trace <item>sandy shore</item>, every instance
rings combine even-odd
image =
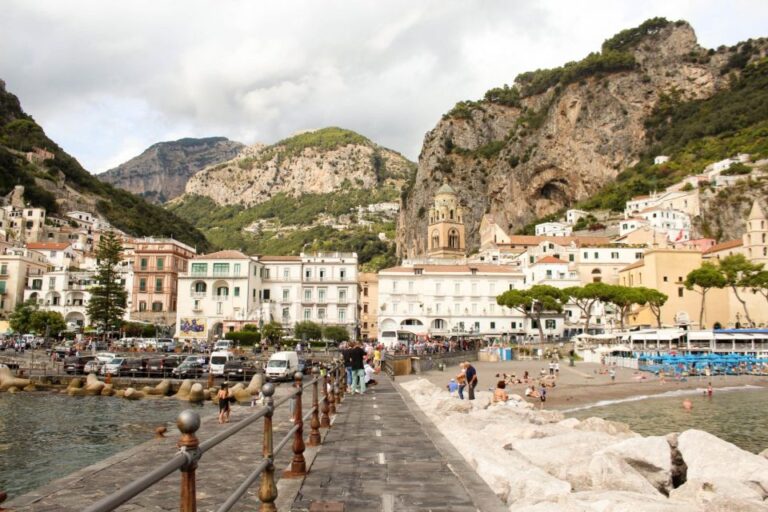
[[[612,382],[609,374],[600,374],[600,364],[577,362],[574,367],[569,367],[567,361],[561,361],[557,385],[553,388],[548,388],[548,397],[545,407],[551,409],[569,409],[588,405],[607,400],[617,400],[634,396],[658,394],[678,390],[705,388],[710,381],[714,388],[734,387],[746,385],[768,387],[768,377],[746,376],[722,376],[689,378],[686,383],[667,378],[664,384],[654,375],[625,368],[616,368],[616,381]],[[478,371],[479,388],[486,390],[496,386],[496,374],[507,373],[522,377],[526,370],[532,376],[538,376],[541,369],[548,370],[548,361],[501,361],[499,362],[478,362],[472,363]],[[451,366],[442,371],[432,371],[416,375],[397,377],[397,382],[405,382],[418,378],[425,378],[436,385],[445,387],[458,371],[458,366]],[[525,383],[507,387],[507,392],[524,396]],[[646,376],[644,380],[638,380],[638,376]]]

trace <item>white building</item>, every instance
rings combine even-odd
[[[626,202],[624,214],[626,218],[638,216],[638,213],[651,208],[674,209],[685,213],[691,217],[695,217],[700,215],[700,202],[698,189],[688,191],[678,190],[674,190],[670,189],[662,193],[653,193],[647,196],[637,196]]]
[[[575,209],[568,209],[565,216],[567,224],[571,225],[575,225],[580,219],[588,216],[589,212],[583,210]]]
[[[620,236],[624,236],[638,229],[649,226],[649,222],[643,218],[635,217],[630,217],[621,221],[619,225],[619,232]]]
[[[324,325],[341,325],[349,331],[351,337],[355,337],[357,330],[357,255],[353,253],[332,253],[302,254],[298,256],[248,256],[237,251],[221,251],[216,253],[192,258],[189,273],[179,275],[177,334],[182,339],[211,339],[239,329],[247,323],[262,325],[275,321],[282,324],[286,335],[291,335],[295,323],[307,320]]]
[[[654,158],[654,165],[659,165],[668,162],[670,159],[670,157],[665,155],[659,155]]]
[[[673,242],[684,242],[690,239],[691,225],[691,220],[689,215],[683,212],[669,208],[657,208],[649,208],[638,213],[637,217],[645,220],[651,228],[666,235],[667,240]]]
[[[461,265],[413,265],[406,262],[402,266],[381,270],[379,274],[378,305],[379,340],[384,331],[406,330],[418,334],[433,336],[448,336],[460,334],[471,334],[488,338],[499,337],[503,335],[520,337],[533,330],[522,314],[514,310],[499,306],[496,302],[497,296],[508,289],[523,289],[523,275],[518,268],[504,265],[475,264]]]
[[[74,250],[72,244],[65,242],[31,242],[26,244],[26,247],[31,250],[34,250],[44,255],[52,266],[57,269],[67,269],[78,266],[81,259],[82,253]]]
[[[66,322],[69,329],[81,328],[90,323],[86,308],[91,296],[89,289],[94,283],[95,272],[89,271],[71,271],[59,268],[59,269],[37,276],[31,276],[27,278],[27,284],[24,291],[24,301],[34,300],[41,310],[51,311],[60,313]]]
[[[572,226],[568,224],[559,222],[548,222],[544,223],[538,224],[535,227],[535,232],[536,236],[570,236],[572,233]]]

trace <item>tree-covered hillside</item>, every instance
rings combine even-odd
[[[134,236],[171,236],[204,251],[210,246],[204,236],[188,222],[158,206],[152,205],[134,195],[101,182],[83,168],[76,159],[69,155],[50,139],[32,117],[23,112],[17,98],[5,90],[5,84],[0,80],[0,194],[6,194],[16,185],[25,185],[25,198],[33,205],[43,207],[52,213],[58,213],[57,199],[63,197],[65,186],[70,187],[94,203],[96,211],[101,214],[114,226]],[[23,154],[36,148],[40,148],[51,152],[55,157],[40,165],[30,164]]]

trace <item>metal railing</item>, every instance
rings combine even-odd
[[[101,512],[112,511],[148,489],[176,471],[181,471],[180,499],[179,508],[180,512],[195,512],[197,508],[196,485],[195,475],[198,464],[205,453],[260,419],[264,419],[262,456],[251,472],[217,509],[221,512],[229,511],[246,493],[256,480],[260,479],[258,495],[262,511],[276,511],[275,503],[278,493],[275,477],[275,455],[292,440],[293,457],[289,469],[283,473],[283,478],[302,477],[308,473],[304,452],[306,446],[319,446],[322,440],[319,429],[331,427],[330,416],[336,414],[336,408],[346,390],[346,381],[343,368],[337,361],[324,368],[314,367],[312,371],[313,379],[304,385],[301,372],[294,375],[294,391],[279,400],[274,399],[275,385],[268,382],[261,387],[265,400],[264,408],[201,443],[195,434],[201,423],[200,415],[191,410],[185,410],[177,417],[177,426],[181,433],[178,453],[149,473],[133,481],[114,493],[85,508],[85,512]],[[273,414],[278,407],[292,400],[294,404],[292,428],[274,446],[273,433]],[[302,391],[312,385],[312,406],[306,415],[302,414]],[[310,431],[306,445],[303,436],[305,420],[310,420]],[[319,399],[319,383],[323,386],[323,398]]]

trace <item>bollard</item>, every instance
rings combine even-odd
[[[339,391],[340,395],[340,400],[342,400],[347,392],[346,368],[344,367],[343,363],[339,363],[340,369],[340,375],[341,375]]]
[[[321,443],[321,438],[319,430],[320,425],[319,412],[318,392],[319,370],[316,365],[312,370],[312,375],[314,380],[313,384],[312,407],[312,414],[310,424],[311,429],[307,444],[311,447],[319,446]]]
[[[330,428],[330,422],[329,413],[330,409],[329,402],[330,404],[329,391],[329,374],[326,368],[325,374],[323,380],[323,392],[324,398],[321,410],[322,411],[321,422],[320,424],[321,428]]]
[[[155,439],[161,439],[165,438],[165,434],[167,430],[165,426],[160,426],[155,429]]]
[[[294,411],[294,426],[296,429],[292,446],[294,455],[291,464],[290,469],[283,473],[283,477],[289,478],[303,476],[307,473],[305,458],[303,454],[305,450],[305,446],[303,438],[303,424],[302,401],[303,388],[302,386],[303,376],[301,372],[296,372],[294,375],[295,386],[298,392],[294,398],[295,402]]]
[[[341,403],[341,396],[342,382],[346,382],[346,371],[344,367],[338,364],[337,365],[337,378],[334,387],[334,391],[335,405],[337,410]]]
[[[259,510],[262,512],[277,512],[274,502],[277,497],[277,489],[274,476],[273,431],[272,419],[274,410],[274,400],[273,398],[275,387],[273,383],[267,383],[262,386],[262,393],[265,398],[265,407],[267,407],[267,412],[264,417],[263,442],[263,457],[269,461],[268,465],[262,473],[258,495],[261,504]]]
[[[197,461],[199,457],[198,450],[199,441],[195,434],[200,426],[200,416],[195,412],[191,410],[185,410],[177,417],[177,427],[181,431],[182,435],[177,445],[187,458],[187,462],[181,469],[181,487],[180,512],[196,512],[196,488],[195,473],[197,466]]]
[[[331,377],[329,389],[329,415],[335,415],[337,412],[335,404],[335,392],[336,388],[337,368],[333,365],[330,370],[330,377]]]

